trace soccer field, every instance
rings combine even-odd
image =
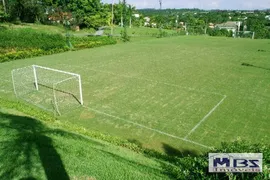
[[[71,52],[4,63],[0,64],[1,85],[0,96],[7,98],[14,99],[10,70],[34,64],[81,74],[84,102],[84,106],[64,114],[60,117],[60,121],[69,121],[90,130],[95,130],[121,137],[148,147],[160,150],[168,151],[169,147],[186,151],[199,151],[215,146],[219,146],[222,141],[230,141],[238,139],[245,139],[254,142],[269,142],[270,110],[270,40],[258,40],[200,37],[176,37],[143,41]],[[40,95],[37,105],[50,101],[46,95],[44,100]],[[243,62],[250,66],[242,66]],[[49,89],[45,94],[52,93]]]

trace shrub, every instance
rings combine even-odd
[[[222,143],[222,147],[211,151],[211,153],[263,153],[263,173],[233,173],[235,174],[229,173],[208,173],[208,153],[199,156],[193,157],[188,156],[188,157],[179,158],[175,158],[172,166],[167,166],[167,173],[171,175],[175,179],[270,179],[270,145],[261,143],[257,144],[252,144],[248,142],[244,141],[237,141],[229,143]]]
[[[128,36],[127,29],[128,28],[124,27],[124,31],[123,29],[120,34],[121,34],[121,38],[123,42],[127,42],[130,41],[130,36]]]
[[[107,36],[98,36],[80,37],[76,37],[74,36],[70,38],[70,40],[75,49],[89,48],[98,47],[105,45],[107,45],[116,44],[116,40],[114,38]]]
[[[53,34],[41,32],[36,31],[32,29],[16,29],[10,30],[4,29],[0,29],[0,62],[12,61],[13,60],[33,57],[35,56],[48,55],[62,52],[70,50],[67,46],[66,38],[60,34]],[[116,40],[110,37],[70,37],[70,40],[73,45],[75,49],[90,48],[106,45],[112,44],[116,44]]]
[[[65,37],[64,37],[60,34],[52,34],[41,32],[36,31],[31,29],[21,28],[23,29],[18,29],[6,30],[0,31],[0,40],[1,38],[0,44],[0,48],[14,48],[19,49],[32,48],[36,48],[44,50],[48,50],[58,48],[64,48],[66,44],[65,43]]]
[[[208,28],[208,31],[207,31],[210,36],[219,36],[232,37],[232,33],[233,35],[232,31],[229,31],[225,29],[214,29]]]

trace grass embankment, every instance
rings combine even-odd
[[[215,174],[207,172],[208,166],[208,154],[193,156],[183,156],[183,154],[179,154],[177,149],[171,149],[174,156],[159,153],[139,147],[135,144],[106,135],[92,132],[86,132],[84,128],[78,128],[71,124],[66,124],[56,120],[51,115],[30,106],[17,102],[7,101],[0,98],[0,144],[0,155],[1,159],[0,166],[0,179],[7,179],[87,179],[167,179],[171,178],[176,179],[222,179],[230,177],[240,179],[267,179],[270,175],[269,170],[270,156],[269,145],[259,144],[250,144],[242,141],[231,143],[224,143],[220,149],[214,149],[210,152],[259,152],[264,153],[264,165],[263,173],[231,174],[225,174],[221,173]],[[120,147],[121,145],[130,149],[130,150]],[[38,116],[42,121],[36,119]]]
[[[29,178],[40,179],[127,179],[168,179],[162,168],[162,164],[157,160],[148,158],[141,154],[136,153],[124,148],[119,147],[105,142],[88,137],[82,136],[60,128],[62,124],[59,124],[48,115],[29,107],[23,108],[23,106],[16,103],[6,102],[1,101],[0,116],[0,155],[1,159],[0,166],[0,179],[25,179]],[[22,109],[43,119],[43,123],[35,118],[15,109]]]
[[[113,38],[107,37],[80,37],[72,36],[67,39],[66,37],[61,34],[55,33],[49,33],[49,32],[32,29],[20,28],[14,29],[0,29],[0,62],[10,61],[13,60],[26,58],[43,55],[47,55],[66,51],[70,50],[68,40],[73,46],[72,50],[76,50],[86,48],[98,47],[105,45],[114,44],[117,42]]]

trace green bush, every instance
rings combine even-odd
[[[127,42],[130,41],[130,37],[127,32],[127,29],[128,28],[124,27],[124,31],[123,29],[120,34],[121,34],[121,39],[123,42]]]
[[[15,50],[14,49],[2,54],[0,54],[0,63],[14,60],[19,59],[29,58],[37,56],[46,55],[48,55],[62,52],[70,50],[66,47],[63,48],[58,48],[47,50],[38,49],[34,48],[31,49]],[[1,48],[0,51],[1,53]]]
[[[270,179],[270,144],[261,144],[263,143],[254,144],[244,141],[236,141],[234,142],[226,143],[222,143],[222,146],[220,148],[210,151],[212,153],[263,153],[263,173],[208,173],[208,152],[202,155],[194,157],[189,157],[191,156],[180,158],[175,158],[172,166],[167,166],[167,173],[171,175],[175,179],[244,179],[242,180],[249,179]]]
[[[76,37],[74,36],[70,38],[70,40],[74,48],[77,49],[89,48],[98,47],[105,45],[107,45],[116,44],[116,40],[114,38],[106,36],[96,36],[80,37]]]
[[[229,31],[225,29],[214,29],[208,28],[208,31],[207,31],[210,36],[219,36],[232,37],[232,33],[233,35],[232,31]]]
[[[52,34],[41,32],[36,31],[31,29],[23,28],[21,29],[1,30],[0,33],[0,40],[1,38],[0,44],[0,48],[11,48],[22,49],[33,48],[45,50],[56,49],[63,48],[66,46],[65,41],[65,37],[60,34]]]
[[[60,34],[53,34],[41,32],[31,29],[6,29],[2,28],[0,31],[0,63],[3,62],[10,61],[18,59],[29,58],[37,56],[46,55],[68,51],[69,49],[67,45],[66,37],[65,37]],[[110,37],[70,37],[71,43],[75,49],[91,48],[106,45],[112,44],[116,44],[116,40]]]

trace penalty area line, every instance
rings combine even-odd
[[[211,147],[198,143],[194,141],[193,141],[183,138],[167,133],[156,129],[151,128],[135,122],[133,122],[129,120],[125,119],[109,114],[106,113],[92,108],[86,107],[88,106],[82,106],[85,108],[93,111],[97,113],[105,115],[109,117],[113,117],[112,118],[127,122],[140,127],[146,129],[168,136],[172,138],[178,139],[183,141],[188,142],[195,145],[203,147],[209,149],[211,149]]]
[[[203,122],[217,109],[227,97],[225,94],[221,101],[207,113],[209,114],[207,114],[201,119],[197,125],[193,127],[193,129],[183,138],[186,139],[200,126],[202,122]]]

